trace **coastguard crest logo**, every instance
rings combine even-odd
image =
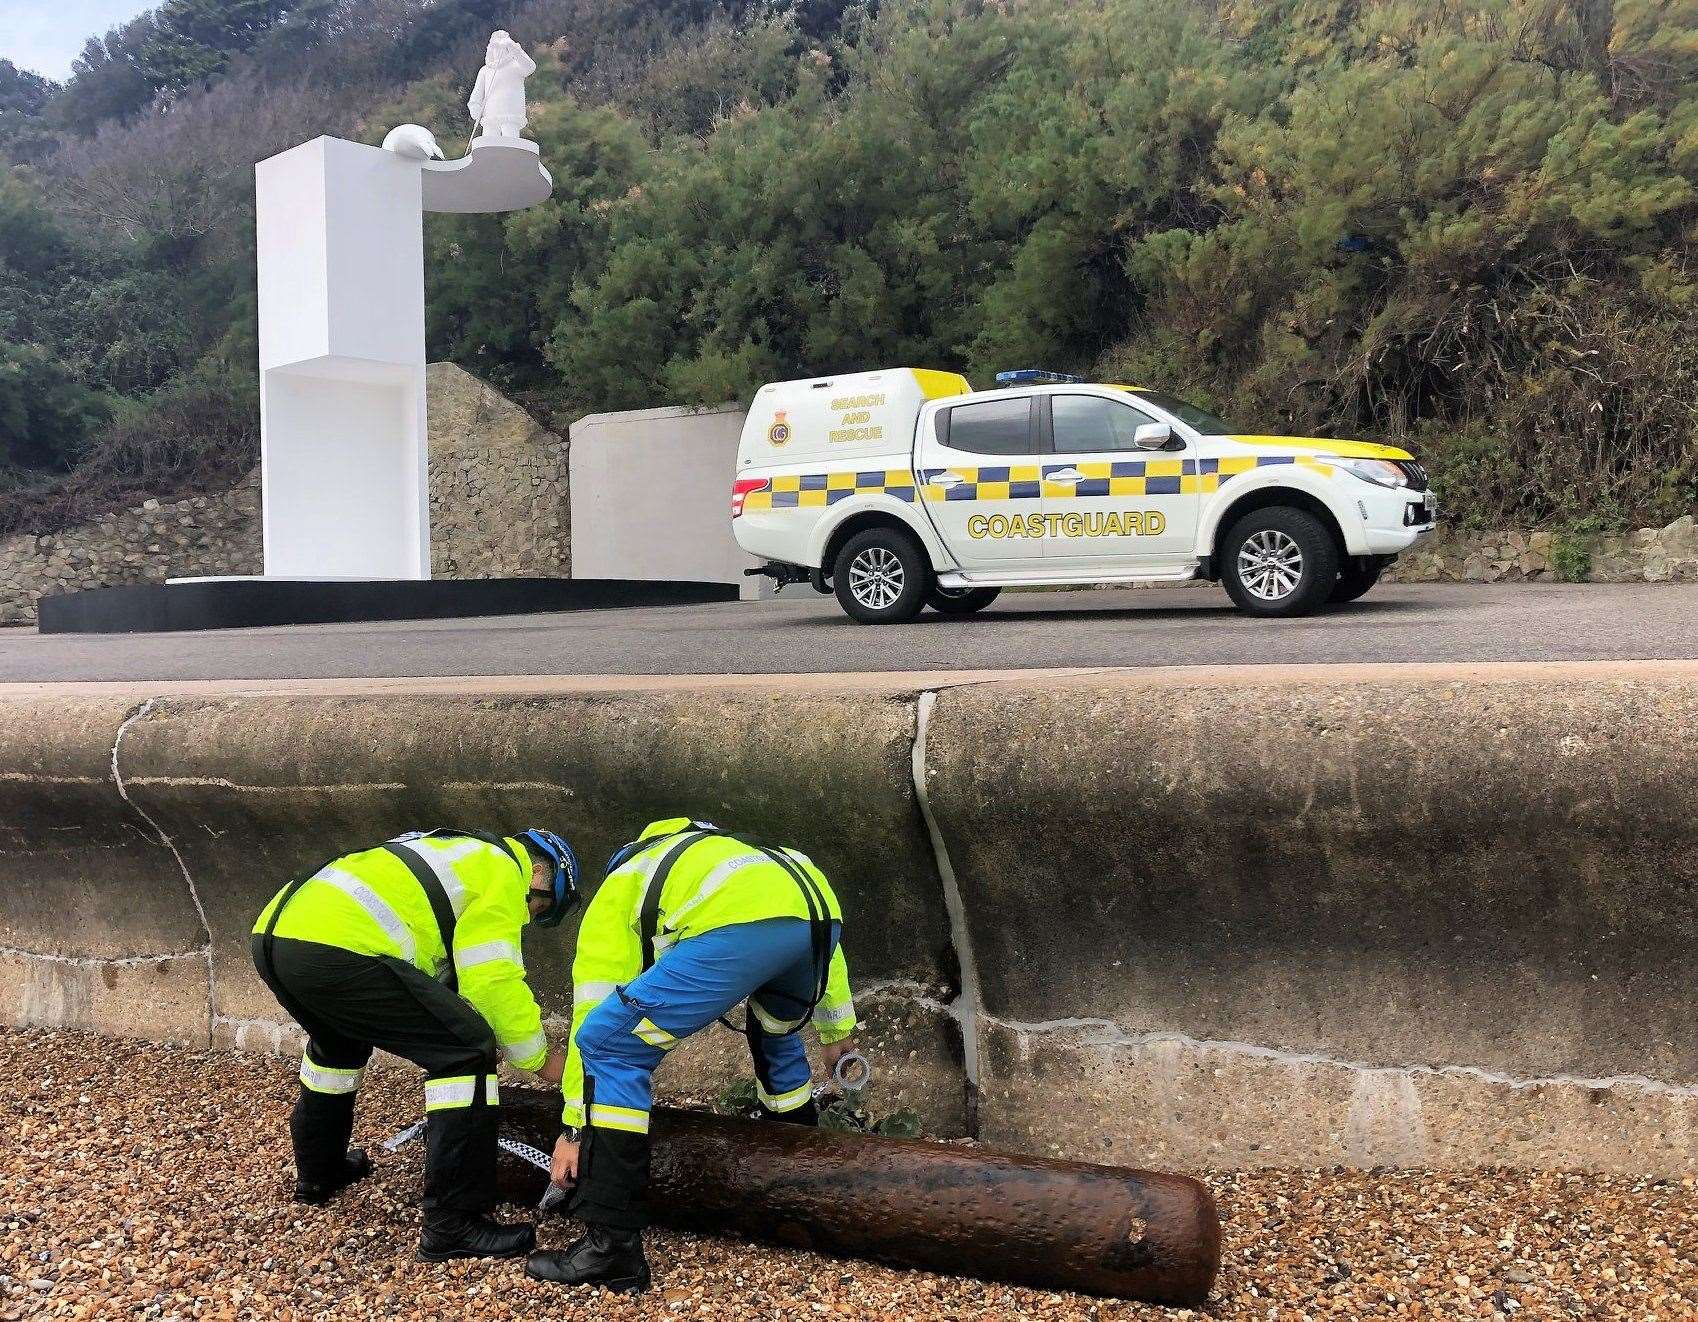
[[[791,438],[792,433],[790,424],[786,420],[786,411],[778,410],[775,414],[775,418],[767,433],[769,442],[773,447],[783,447]]]

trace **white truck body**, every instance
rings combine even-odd
[[[1435,507],[1424,472],[1405,450],[1359,442],[1232,433],[1208,414],[1160,392],[1070,381],[975,392],[956,374],[903,368],[766,385],[756,394],[742,434],[734,480],[733,529],[740,547],[772,563],[781,579],[809,574],[822,589],[848,536],[877,525],[903,529],[924,549],[934,588],[950,591],[1024,585],[1166,581],[1219,576],[1223,534],[1246,512],[1278,505],[1302,510],[1329,531],[1337,550],[1334,572],[1372,572],[1432,530]]]

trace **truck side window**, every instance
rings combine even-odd
[[[1131,406],[1098,396],[1056,394],[1051,397],[1054,451],[1058,453],[1080,453],[1136,450],[1134,438],[1137,426],[1158,421]]]
[[[940,442],[950,448],[980,454],[1004,455],[1033,454],[1036,450],[1030,397],[987,401],[956,406],[947,411],[947,427],[941,429]]]

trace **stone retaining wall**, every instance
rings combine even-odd
[[[1500,1165],[1698,1175],[1698,1048],[1693,1039],[1698,823],[1688,806],[1698,771],[1698,663],[1584,665],[1232,668],[982,677],[958,684],[899,676],[446,682],[203,686],[149,696],[94,686],[16,687],[0,696],[0,1020],[280,1050],[294,1033],[250,969],[246,931],[265,898],[302,863],[428,824],[561,828],[595,861],[653,817],[692,814],[808,849],[835,883],[881,1103],[917,1105],[934,1128],[1043,1154],[1159,1165]],[[568,1023],[572,928],[525,933],[527,963],[556,1034]],[[706,1033],[669,1058],[664,1086],[700,1093],[746,1067],[732,1034]]]
[[[517,405],[453,364],[437,363],[427,370],[433,575],[440,577],[569,577],[570,563],[567,445]],[[0,624],[34,623],[39,596],[91,588],[160,581],[169,577],[256,574],[264,572],[258,472],[225,492],[164,503],[156,500],[52,535],[18,535],[0,541]]]
[[[447,578],[570,577],[570,529],[566,443],[493,388],[453,364],[437,362],[427,369],[430,451],[430,510],[433,576]]]
[[[258,574],[264,569],[259,530],[260,490],[257,472],[226,492],[170,502],[151,500],[122,513],[105,515],[91,524],[44,535],[23,534],[0,540],[0,624],[33,623],[39,596],[102,586],[122,586],[178,576]]]
[[[1698,527],[1689,514],[1662,528],[1645,528],[1628,533],[1576,536],[1550,530],[1503,530],[1480,532],[1439,532],[1399,560],[1387,581],[1418,582],[1523,582],[1560,578],[1591,582],[1698,581]]]

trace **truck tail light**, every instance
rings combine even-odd
[[[739,478],[734,480],[731,507],[732,519],[743,515],[746,497],[750,494],[768,489],[768,478]]]

